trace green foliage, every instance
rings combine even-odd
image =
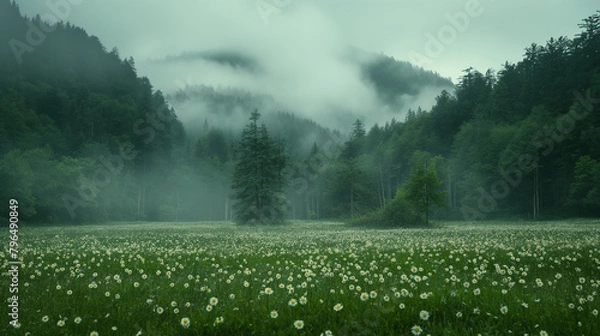
[[[230,155],[229,151],[230,147],[223,131],[219,129],[212,128],[208,132],[204,137],[199,140],[196,146],[196,151],[195,153],[198,157],[214,161],[219,164],[223,164],[230,159]]]
[[[321,190],[326,182],[324,179],[325,164],[327,159],[324,154],[319,148],[315,142],[311,151],[304,160],[296,163],[291,169],[290,177],[292,182],[290,186],[294,191],[292,198],[297,198],[301,206],[298,215],[303,216],[308,219],[316,219],[320,218],[321,214],[319,205],[322,201]],[[295,217],[296,213],[294,208],[291,214]]]
[[[574,180],[570,186],[570,200],[573,205],[582,207],[581,214],[585,214],[591,210],[600,206],[600,162],[586,155],[579,158],[579,159],[575,165],[574,172],[575,173]]]
[[[468,67],[453,93],[444,90],[438,97],[431,111],[408,111],[403,122],[391,121],[382,126],[374,125],[365,137],[366,150],[362,160],[370,163],[364,171],[365,177],[377,182],[368,186],[381,208],[393,197],[393,191],[402,186],[410,179],[411,169],[424,151],[443,158],[445,168],[437,173],[444,181],[439,187],[447,193],[448,210],[431,212],[435,216],[464,213],[464,209],[474,209],[480,218],[510,216],[529,218],[536,216],[600,215],[593,178],[593,164],[578,162],[581,157],[588,156],[597,161],[600,157],[600,106],[597,98],[600,91],[600,60],[597,51],[600,47],[599,12],[585,20],[581,27],[585,30],[573,39],[564,38],[550,39],[544,46],[534,45],[527,49],[523,60],[514,64],[506,63],[496,76],[491,69],[483,73]],[[413,200],[422,209],[426,203]]]
[[[233,198],[236,202],[234,206],[237,221],[241,224],[270,224],[283,222],[287,203],[283,191],[286,181],[283,171],[287,164],[282,143],[270,137],[265,125],[258,126],[259,113],[255,110],[250,117],[250,122],[243,131],[241,140],[238,149],[238,161],[234,168],[232,183],[232,188],[234,192]]]
[[[446,199],[446,192],[439,189],[441,188],[442,182],[438,177],[435,164],[431,164],[428,168],[424,162],[416,166],[408,179],[405,191],[405,199],[412,204],[420,213],[424,215],[425,220],[425,224],[429,224],[429,213],[432,208],[446,206],[445,197]]]
[[[11,151],[0,158],[0,183],[3,187],[0,191],[0,199],[5,200],[13,198],[19,201],[20,217],[27,221],[51,223],[59,222],[67,222],[71,219],[61,194],[78,195],[78,187],[79,177],[91,173],[99,167],[91,160],[63,157],[57,158],[48,147],[43,147],[25,151],[15,150]],[[93,214],[100,219],[107,218],[98,213],[98,203],[86,203],[88,217]],[[83,222],[93,218],[80,218]]]
[[[154,91],[148,79],[137,76],[133,59],[121,59],[116,50],[108,52],[96,37],[90,36],[82,29],[61,21],[52,25],[53,33],[45,34],[41,42],[22,54],[14,53],[10,43],[1,43],[0,51],[0,155],[2,159],[3,183],[2,198],[17,198],[22,205],[22,214],[28,221],[45,222],[74,220],[80,222],[110,219],[156,219],[160,217],[157,204],[161,202],[167,176],[172,169],[169,162],[177,147],[181,147],[185,136],[181,125],[159,91]],[[45,24],[39,16],[32,18],[22,17],[16,5],[4,0],[0,2],[0,40],[5,42],[17,40],[24,41],[28,30]],[[118,157],[123,148],[132,148],[137,155],[123,160],[122,164],[104,174],[103,158]],[[82,197],[82,189],[91,190],[92,197]],[[101,175],[93,184],[86,183]],[[66,198],[70,206],[62,202]]]
[[[332,180],[328,187],[326,196],[330,207],[330,216],[348,217],[353,218],[354,216],[363,214],[368,212],[374,208],[375,200],[372,186],[375,184],[370,176],[366,172],[368,165],[367,156],[364,151],[365,147],[366,132],[363,124],[360,120],[356,120],[353,125],[349,140],[343,144],[339,154],[338,159],[332,169]]]
[[[350,221],[350,225],[370,227],[421,227],[426,224],[423,215],[415,205],[407,199],[405,191],[399,190],[394,198],[384,207],[362,216],[356,218]]]
[[[186,88],[169,97],[175,104],[201,99],[206,109],[204,129],[201,122],[187,135],[160,91],[155,91],[147,78],[138,77],[133,58],[122,58],[116,49],[108,52],[98,39],[69,23],[59,22],[35,49],[16,58],[8,43],[0,44],[0,145],[1,197],[21,197],[24,219],[41,222],[65,220],[83,221],[116,220],[227,220],[231,218],[231,186],[235,186],[235,198],[254,207],[235,208],[242,222],[279,221],[285,216],[296,218],[351,218],[396,204],[396,191],[403,186],[412,188],[405,201],[430,218],[459,213],[466,207],[476,210],[481,218],[507,216],[526,218],[540,215],[599,215],[597,165],[600,155],[600,109],[597,99],[600,89],[600,14],[594,14],[581,23],[582,32],[573,38],[552,38],[544,45],[531,45],[520,62],[506,63],[496,75],[493,71],[480,72],[468,66],[454,91],[450,80],[385,56],[366,55],[351,49],[346,56],[360,66],[364,78],[391,109],[405,114],[402,122],[395,119],[369,129],[358,119],[347,137],[285,111],[272,97],[234,89],[217,89],[203,86]],[[0,2],[0,40],[25,37],[30,26],[41,26],[41,17],[24,18],[15,4],[5,1]],[[249,140],[243,138],[238,152],[235,127],[219,126],[235,118],[236,111],[258,107],[265,115],[265,127],[255,125]],[[255,70],[254,60],[236,53],[210,52],[181,55],[188,59],[200,58],[229,66]],[[429,112],[419,109],[404,111],[402,98],[418,95],[424,86],[444,88]],[[428,183],[443,193],[450,209],[428,211],[441,197],[426,198]],[[433,157],[440,182],[436,184],[428,169],[414,168]],[[136,155],[117,162],[124,145]],[[491,201],[488,207],[481,206],[484,195]],[[119,164],[106,167],[106,157]],[[328,113],[338,115],[341,111],[333,107]],[[290,177],[294,182],[290,187],[284,182]]]
[[[125,223],[77,227],[20,228],[20,234],[28,246],[18,252],[31,266],[19,267],[19,329],[12,328],[7,317],[0,329],[0,335],[89,335],[93,330],[102,335],[203,335],[269,335],[288,336],[325,334],[327,329],[334,335],[412,335],[411,328],[416,325],[422,328],[422,335],[545,335],[597,335],[600,304],[596,295],[600,254],[599,220],[541,223],[504,222],[486,223],[447,223],[439,229],[409,229],[361,230],[329,221],[301,222],[294,225],[264,228],[236,227],[231,223]],[[303,330],[295,329],[293,322],[304,321]],[[179,262],[174,270],[165,266],[172,260]],[[429,317],[424,321],[420,311],[426,311]],[[183,318],[189,318],[189,326],[181,324]],[[281,282],[293,289],[278,287]],[[294,306],[289,304],[293,298],[298,303]]]
[[[384,55],[369,55],[356,49],[350,50],[350,57],[358,59],[364,57],[370,60],[361,64],[361,71],[364,78],[367,81],[374,87],[378,96],[384,103],[397,109],[406,109],[404,97],[418,96],[424,87],[433,87],[441,89],[447,88],[450,89],[453,85],[450,79],[442,77],[437,73],[425,70],[407,62],[398,60]]]

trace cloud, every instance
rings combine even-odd
[[[234,87],[257,93],[266,93],[302,115],[329,126],[339,126],[340,121],[350,125],[356,116],[364,116],[369,113],[379,104],[374,89],[362,80],[358,63],[343,62],[344,53],[348,47],[335,23],[317,7],[304,4],[294,4],[289,6],[284,14],[270,18],[268,26],[264,23],[255,7],[236,7],[226,2],[220,5],[212,4],[208,10],[236,16],[237,20],[233,28],[226,25],[215,26],[210,36],[203,35],[202,41],[185,43],[180,48],[181,55],[168,57],[166,62],[156,62],[149,59],[137,61],[138,68],[149,75],[153,83],[169,92],[190,85],[208,85],[225,88]],[[228,50],[238,58],[252,64],[253,69],[258,68],[262,71],[249,71],[249,66],[233,66],[215,58],[206,56],[210,48]],[[344,116],[330,114],[332,109],[338,111],[348,111],[348,120],[343,121]],[[173,54],[173,49],[166,49]]]
[[[383,122],[399,113],[381,104],[372,86],[362,80],[359,65],[345,61],[342,55],[349,45],[368,51],[381,52],[405,61],[411,51],[421,52],[425,46],[427,33],[436,34],[448,21],[447,16],[462,11],[470,0],[458,0],[431,2],[375,0],[333,1],[309,0],[176,0],[172,1],[146,0],[85,0],[73,8],[67,20],[86,29],[88,33],[98,36],[109,50],[116,46],[124,57],[134,56],[139,75],[148,76],[156,88],[170,92],[188,84],[201,84],[219,87],[236,87],[256,93],[268,93],[291,109],[326,125],[343,128],[359,115],[368,123]],[[571,36],[578,31],[577,24],[598,8],[594,1],[584,0],[574,3],[557,0],[534,0],[526,4],[512,0],[503,1],[479,0],[484,13],[471,18],[468,29],[447,46],[442,54],[425,66],[457,81],[462,69],[472,66],[484,72],[489,67],[499,68],[505,61],[519,61],[525,48],[532,42],[542,43],[552,36],[561,35]],[[42,14],[50,11],[46,1],[19,0],[22,10],[29,15]],[[428,87],[418,97],[405,97],[407,103],[429,109],[437,89]],[[223,61],[223,55],[210,55],[210,51],[230,53],[241,57]],[[155,62],[170,57],[170,62]]]

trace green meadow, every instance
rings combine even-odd
[[[333,222],[295,222],[282,226],[239,227],[232,223],[141,223],[82,226],[21,228],[19,235],[21,265],[18,278],[19,327],[6,324],[0,329],[2,335],[397,335],[597,335],[600,323],[598,294],[600,282],[600,221],[587,221],[523,223],[443,223],[432,229],[364,230]],[[10,276],[5,272],[2,276],[7,299]],[[8,248],[3,252],[4,270],[8,269]]]

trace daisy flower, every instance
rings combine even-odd
[[[304,324],[303,320],[296,320],[294,323],[295,328],[298,329],[302,329],[304,328]]]
[[[187,317],[185,317],[181,319],[180,323],[182,327],[187,329],[188,327],[189,329],[190,323],[190,319]]]
[[[416,325],[411,328],[411,330],[412,334],[416,336],[420,335],[421,334],[423,330],[420,326]]]

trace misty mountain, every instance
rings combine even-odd
[[[209,50],[205,51],[191,51],[182,53],[176,56],[168,56],[155,62],[160,63],[190,62],[199,61],[205,61],[212,62],[216,64],[254,73],[252,72],[258,72],[260,69],[258,62],[252,57],[241,52],[230,50]]]
[[[438,74],[382,54],[370,53],[350,46],[338,59],[343,63],[350,63],[358,69],[361,81],[375,92],[378,102],[370,106],[369,110],[349,109],[332,102],[327,105],[327,114],[334,122],[325,124],[317,114],[315,122],[310,116],[316,115],[314,111],[305,111],[303,106],[294,106],[278,100],[266,92],[253,92],[238,87],[218,88],[208,85],[187,85],[168,95],[167,99],[173,104],[192,139],[196,139],[199,131],[206,121],[213,127],[232,130],[239,132],[245,123],[251,111],[258,109],[263,116],[265,124],[279,136],[290,141],[290,147],[304,154],[308,153],[313,142],[322,145],[328,143],[339,143],[340,137],[322,127],[332,125],[336,128],[341,128],[343,134],[347,134],[346,129],[357,119],[366,119],[371,124],[381,120],[390,120],[389,115],[400,120],[410,108],[430,108],[434,101],[435,96],[444,90],[453,90],[454,86],[450,80],[442,77]],[[213,51],[189,52],[176,56],[170,56],[161,61],[168,63],[190,63],[201,60],[208,61],[223,67],[234,68],[241,71],[253,72],[261,68],[260,60],[241,51]],[[303,122],[302,132],[297,132],[297,122]]]
[[[272,50],[254,42],[245,52],[229,49],[185,53],[156,62],[156,81],[143,76],[132,57],[122,58],[116,48],[107,51],[100,39],[67,22],[45,23],[40,16],[24,17],[12,1],[0,0],[0,65],[0,198],[6,204],[11,197],[19,200],[19,213],[25,221],[36,222],[127,220],[192,221],[233,219],[232,175],[244,151],[240,139],[254,109],[261,113],[261,139],[280,138],[253,156],[274,157],[269,151],[284,152],[288,165],[277,173],[289,182],[278,191],[287,201],[287,218],[348,218],[384,208],[400,194],[416,166],[434,164],[448,196],[448,209],[435,215],[447,218],[488,218],[501,217],[538,218],[568,214],[582,216],[600,214],[600,116],[597,100],[600,84],[600,13],[585,19],[576,38],[552,38],[543,46],[532,44],[518,63],[506,63],[498,73],[467,68],[455,89],[449,80],[394,58],[346,47],[340,49],[328,42]],[[482,197],[493,200],[493,206],[482,207]],[[165,96],[154,85],[171,94]],[[178,90],[167,87],[174,82]]]
[[[400,111],[405,108],[408,103],[423,93],[424,89],[428,88],[438,93],[445,89],[450,91],[455,87],[449,78],[442,77],[438,73],[425,70],[406,61],[397,60],[384,54],[376,54],[353,47],[348,47],[345,53],[341,56],[341,60],[352,63],[359,67],[362,80],[376,91],[377,96],[384,104]],[[155,62],[170,63],[204,61],[210,62],[220,66],[227,67],[251,73],[257,73],[262,69],[260,60],[244,51],[226,50],[208,50],[204,51],[188,51],[175,56],[168,56]],[[433,100],[429,104],[433,104]]]
[[[209,128],[215,128],[225,130],[231,138],[237,138],[242,129],[247,122],[251,112],[257,109],[262,116],[261,120],[275,136],[284,140],[288,149],[288,154],[295,158],[306,156],[315,143],[330,152],[334,151],[343,138],[338,131],[326,128],[312,120],[299,116],[267,94],[256,94],[240,89],[231,88],[221,89],[201,85],[199,86],[191,86],[165,97],[176,108],[185,125],[188,136],[193,144]]]
[[[442,90],[446,90],[450,91],[454,89],[452,81],[448,78],[441,77],[438,73],[425,70],[406,61],[401,61],[383,54],[376,54],[366,52],[357,48],[350,48],[346,56],[349,60],[360,64],[362,77],[370,85],[374,88],[380,100],[394,109],[404,112],[410,102],[418,97],[427,90],[432,90],[439,94]],[[429,110],[429,106],[420,106]],[[409,106],[415,108],[419,106]]]

